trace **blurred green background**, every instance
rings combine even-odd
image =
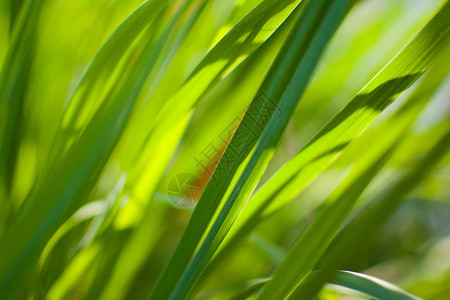
[[[159,62],[159,71],[151,73],[140,91],[131,118],[118,145],[108,160],[94,189],[82,200],[85,204],[62,225],[47,245],[39,261],[39,271],[34,282],[34,297],[48,299],[144,299],[152,289],[174,249],[188,221],[199,194],[186,196],[187,191],[174,189],[174,180],[191,176],[199,190],[204,187],[218,157],[227,144],[222,138],[223,131],[235,127],[262,81],[281,43],[271,43],[267,50],[244,61],[235,69],[224,75],[217,84],[204,95],[191,114],[188,125],[168,166],[163,168],[161,176],[154,175],[151,169],[137,172],[133,168],[139,161],[143,137],[166,101],[173,96],[208,51],[241,19],[262,1],[256,0],[212,0],[207,2],[197,1],[198,6],[205,5],[199,12],[183,39],[177,40],[171,32],[171,44],[160,50],[168,55]],[[142,2],[133,0],[64,1],[60,0],[45,0],[42,4],[36,24],[34,45],[30,44],[32,58],[26,83],[17,157],[8,202],[0,216],[0,233],[4,232],[12,218],[44,171],[47,157],[68,101],[95,55],[113,32]],[[345,19],[328,46],[271,162],[259,185],[268,179],[333,117],[422,27],[444,1],[438,0],[364,0],[358,2]],[[369,243],[361,245],[360,252],[346,268],[366,273],[391,282],[425,299],[447,299],[450,292],[450,154],[432,174],[412,191]],[[194,297],[200,299],[227,299],[250,285],[254,279],[268,276],[283,258],[298,236],[315,215],[319,206],[346,175],[360,149],[357,141],[291,203],[262,223],[215,272]],[[450,120],[450,80],[446,80],[432,97],[400,147],[364,193],[353,215],[367,203],[377,198],[429,149],[429,145],[438,140]],[[14,31],[14,7],[28,1],[2,0],[0,4],[0,61],[5,61]],[[319,299],[358,299],[364,296],[343,289],[330,286],[320,292]],[[407,91],[370,126],[375,131],[400,107],[411,91]],[[183,1],[175,1],[161,18],[168,20]],[[144,231],[138,236],[146,238],[130,247],[130,241],[137,228]],[[113,69],[116,77],[129,72],[125,61],[122,68]],[[138,37],[145,40],[145,35],[162,28],[150,27]],[[148,181],[155,185],[154,191],[147,190]],[[164,153],[165,145],[163,141],[157,148]],[[175,27],[174,34],[182,34],[182,28]],[[132,51],[138,53],[141,46],[137,44]],[[158,156],[154,156],[151,163],[158,164]],[[97,97],[102,108],[101,91]],[[144,218],[148,225],[139,227]],[[199,164],[199,160],[206,162],[206,168]]]

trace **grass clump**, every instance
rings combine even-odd
[[[450,266],[438,266],[450,232],[445,229],[448,193],[450,135],[447,78],[450,65],[450,3],[446,1],[391,1],[383,0],[221,1],[211,0],[85,1],[1,1],[2,29],[0,92],[0,293],[4,299],[277,299],[345,298],[347,294],[386,299],[443,299]]]

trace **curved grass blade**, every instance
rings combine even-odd
[[[404,291],[394,285],[387,282],[378,278],[355,272],[347,271],[338,271],[334,279],[331,283],[334,284],[352,289],[363,293],[376,299],[385,300],[419,300],[421,299]]]
[[[271,278],[265,278],[263,279],[259,279],[256,283],[252,284],[244,290],[235,295],[230,299],[232,300],[244,300],[248,299],[262,289],[262,288],[266,283],[270,281]]]
[[[375,277],[360,273],[348,271],[338,271],[334,277],[328,283],[351,289],[360,292],[376,299],[383,300],[421,300],[421,298],[415,296],[390,283]],[[232,300],[242,300],[247,299],[263,287],[271,279],[265,279],[251,286],[242,292],[232,297]],[[310,276],[313,277],[320,275],[321,271],[313,271]],[[308,298],[294,298],[297,299],[310,299]]]
[[[436,61],[449,41],[449,34],[450,22],[446,16],[450,11],[450,5],[447,1],[445,4],[433,18],[409,44],[362,89],[354,99],[339,113],[302,149],[279,170],[266,184],[259,189],[243,209],[236,222],[229,233],[223,247],[205,272],[205,277],[213,271],[236,246],[263,220],[288,203],[339,156],[348,144],[359,134],[388,106],[403,92],[408,88]]]
[[[272,0],[263,2],[235,26],[208,54],[196,68],[193,75],[187,80],[183,86],[168,102],[149,127],[148,120],[148,114],[143,113],[135,123],[151,128],[142,136],[134,136],[130,141],[137,145],[138,152],[129,154],[127,150],[127,156],[135,157],[139,161],[131,167],[129,182],[133,183],[131,193],[135,199],[149,199],[153,193],[182,135],[192,109],[202,96],[228,72],[232,69],[270,37],[275,30],[300,0],[290,0],[276,1]],[[146,233],[142,228],[135,232]],[[145,226],[146,222],[144,221],[139,226]],[[166,147],[159,147],[162,143]],[[144,112],[149,108],[143,108]],[[137,236],[134,240],[138,241]]]

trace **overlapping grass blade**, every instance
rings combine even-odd
[[[389,105],[403,92],[415,82],[437,59],[449,41],[449,20],[445,17],[450,11],[450,5],[447,1],[437,14],[406,47],[362,89],[354,99],[337,115],[301,150],[280,169],[251,199],[244,208],[228,235],[223,248],[205,272],[206,276],[241,242],[256,225],[289,202],[309,183],[338,157],[346,146],[362,131]]]
[[[36,30],[41,8],[42,1],[27,1],[21,10],[20,3],[12,6],[12,13],[17,13],[16,8],[21,11],[15,27],[13,38],[1,70],[0,77],[0,198],[6,199],[10,191],[18,151],[22,135],[21,131],[22,123],[21,125],[22,112],[25,100],[25,92],[27,87],[29,74],[32,66],[36,37]],[[2,204],[1,210],[9,210],[8,206],[3,207]],[[16,15],[10,17],[13,23]]]
[[[375,175],[392,150],[402,139],[422,111],[430,96],[438,87],[446,75],[446,64],[440,64],[437,71],[433,68],[421,84],[409,98],[407,102],[378,129],[375,134],[371,131],[366,132],[359,140],[365,141],[366,147],[359,152],[365,152],[364,156],[357,161],[355,168],[345,181],[333,193],[330,197],[332,202],[327,205],[318,215],[296,243],[286,258],[277,270],[273,278],[267,283],[260,283],[265,285],[261,297],[262,299],[275,297],[281,299],[289,295],[295,285],[302,282],[302,278],[312,269],[331,240],[334,234],[351,211],[352,207],[360,194]],[[334,260],[326,260],[329,254],[325,253],[325,261],[317,266],[322,272],[315,272],[309,275],[300,288],[296,290],[290,299],[308,299],[314,296],[310,291],[318,291],[321,285],[316,283],[332,282],[335,270],[341,266],[344,257],[350,259],[353,252],[348,250],[352,241],[364,241],[364,237],[374,233],[368,231],[368,228],[377,228],[381,220],[385,219],[386,206],[378,211],[380,215],[374,216],[371,220],[375,224],[361,224],[355,225],[354,230],[365,231],[357,236],[347,236],[347,239],[339,241],[341,254],[340,258],[334,250],[333,254]],[[406,188],[401,192],[405,193],[418,182],[417,181]],[[254,291],[258,287],[252,287],[248,292]],[[271,293],[264,292],[272,287]],[[285,292],[276,291],[285,288]],[[396,202],[390,198],[390,203]],[[289,284],[288,278],[292,279]],[[278,282],[276,281],[278,273]]]
[[[18,292],[17,285],[21,278],[26,277],[23,271],[27,268],[33,268],[38,256],[49,239],[56,229],[82,202],[94,186],[101,171],[119,139],[131,113],[135,101],[147,77],[155,62],[159,48],[149,39],[143,49],[137,52],[138,57],[129,61],[130,70],[126,75],[119,78],[107,97],[108,101],[104,103],[102,109],[95,112],[94,116],[88,123],[80,136],[60,159],[49,163],[43,174],[19,215],[0,241],[0,253],[4,259],[0,268],[1,277],[0,290],[5,295]],[[47,186],[55,186],[50,191]]]
[[[322,284],[333,277],[335,270],[343,267],[345,263],[358,249],[349,245],[350,241],[358,240],[360,243],[364,243],[368,236],[374,235],[376,231],[389,217],[402,200],[406,194],[431,172],[433,166],[437,164],[445,153],[445,148],[448,147],[448,138],[444,137],[441,142],[434,146],[430,152],[425,158],[417,164],[414,169],[405,174],[397,184],[387,195],[383,195],[377,204],[364,210],[357,218],[340,233],[331,244],[319,262],[317,268],[323,271],[318,276],[309,277],[300,285],[294,293],[292,299],[313,297],[319,290]],[[426,102],[437,89],[446,76],[450,60],[446,56],[444,51],[437,64],[430,69],[414,92],[410,97],[405,105],[394,114],[388,122],[384,124],[381,131],[387,131],[402,123],[406,124],[412,123],[422,110]]]
[[[73,263],[66,267],[63,273],[52,286],[50,290],[46,291],[44,295],[50,298],[55,299],[65,299],[68,297],[70,289],[72,288],[73,282],[82,277],[84,272],[93,264],[101,249],[100,244],[96,243],[87,248],[82,249],[78,256],[74,259]]]
[[[222,77],[233,69],[264,42],[270,37],[301,0],[291,0],[275,1],[271,0],[263,2],[251,12],[235,26],[216,44],[191,73],[179,91],[171,97],[150,124],[151,132],[146,132],[135,141],[139,145],[137,155],[138,161],[131,172],[131,181],[134,182],[133,193],[138,197],[146,199],[151,196],[160,177],[180,140],[188,121],[193,108],[212,87],[219,82]],[[148,124],[148,116],[144,113],[137,122]],[[151,159],[158,156],[157,160]],[[164,148],[159,146],[165,144]]]
[[[261,26],[260,30],[263,31],[262,35],[263,37],[269,35],[271,31],[267,32],[264,25],[267,21],[268,20],[273,17],[274,13],[274,12],[269,9],[274,7],[274,3],[270,4],[268,7],[266,2],[263,8],[264,8],[263,12],[269,12],[271,13],[265,15],[261,15],[261,9],[260,9],[258,14],[255,14],[251,15],[251,21],[253,21],[249,23],[253,23],[257,22]],[[145,253],[145,250],[141,247],[144,245],[140,242],[142,239],[142,233],[145,237],[148,233],[148,220],[152,220],[155,218],[147,218],[143,219],[145,220],[144,224],[137,230],[135,232],[132,239],[130,239],[130,242],[135,241],[138,243],[139,247],[139,253]],[[127,273],[132,272],[129,270],[136,269],[138,265],[139,267],[139,263],[142,259],[140,260],[136,260],[135,267],[130,269],[130,267],[129,260],[125,254],[129,253],[125,251],[124,256],[124,260],[126,267]],[[287,10],[288,11],[283,13],[285,14],[289,12],[289,11],[285,6],[290,3],[288,1],[284,3],[279,3],[275,6],[277,7],[281,7],[283,12],[283,10]],[[248,28],[244,28],[242,27],[239,29],[244,31],[240,33],[236,35],[235,33],[234,37],[230,40],[235,40],[240,38],[243,33]],[[244,46],[236,45],[236,47],[239,51],[243,51],[245,52],[247,48]],[[122,284],[124,282],[123,277],[124,276],[123,272],[119,272],[121,273],[116,273],[121,275],[117,278],[120,278]],[[133,255],[135,255],[134,247],[132,246],[136,243],[131,243],[133,244],[128,247],[125,248],[128,249],[132,249]],[[221,49],[220,54],[223,49],[228,50],[224,45],[217,48]],[[116,294],[117,290],[117,285],[114,285],[114,291]],[[155,175],[157,174],[153,174],[153,178],[157,180],[158,176]],[[150,226],[155,225],[154,222],[150,222]],[[147,186],[151,186],[152,185],[147,182],[146,181]],[[279,22],[283,19],[278,16],[277,17],[281,20],[277,22]],[[226,70],[220,70],[223,72]],[[237,56],[240,57],[240,54]],[[154,168],[153,171],[155,171]],[[208,75],[210,74],[205,74]]]
[[[325,207],[320,211],[306,230],[295,243],[286,257],[276,270],[271,281],[263,288],[259,299],[285,299],[313,268],[323,252],[331,241],[334,235],[347,217],[361,194],[383,166],[394,150],[405,133],[405,126],[400,126],[390,131],[389,134],[383,134],[383,139],[375,139],[379,143],[369,143],[360,151],[364,153],[361,158],[357,160],[354,168],[342,183],[334,190],[332,194],[325,203]],[[373,136],[368,139],[373,140]]]
[[[262,292],[261,298],[282,298],[290,294],[295,284],[301,283],[302,279],[311,271],[342,223],[346,219],[359,195],[376,174],[379,167],[391,151],[407,133],[422,110],[430,96],[437,88],[446,75],[446,68],[441,65],[440,74],[435,75],[435,70],[429,74],[417,89],[409,98],[405,105],[400,108],[378,131],[378,136],[370,136],[370,132],[365,133],[365,139],[369,134],[370,145],[366,150],[365,159],[367,161],[349,175],[349,179],[344,182],[344,188],[342,193],[338,187],[339,196],[335,197],[331,196],[333,202],[329,204],[319,214],[305,232],[295,244],[286,258],[276,271],[274,277]],[[374,165],[367,168],[366,164],[371,161],[375,161]],[[287,279],[291,278],[290,283]]]
[[[374,203],[367,207],[347,226],[341,232],[330,245],[316,267],[322,271],[314,276],[308,276],[297,288],[292,295],[291,299],[307,299],[313,297],[321,288],[324,283],[329,281],[334,275],[337,269],[349,262],[358,251],[359,247],[347,243],[356,239],[361,243],[366,243],[369,238],[375,234],[403,200],[407,193],[431,173],[433,169],[442,159],[448,152],[450,148],[450,132],[447,125],[447,131],[443,136],[421,160],[414,167],[401,177],[399,181],[385,194],[385,193]]]
[[[24,3],[27,1],[23,0],[11,0],[9,1],[10,9],[10,29],[11,31],[19,15]]]
[[[132,92],[135,94],[131,98],[137,99],[144,81],[148,81],[147,75],[161,67],[160,61],[164,61],[179,45],[179,41],[183,39],[189,31],[193,21],[197,18],[198,14],[204,7],[204,3],[196,6],[192,10],[192,2],[188,1],[178,8],[178,9],[164,25],[164,29],[162,33],[156,40],[150,38],[145,42],[148,44],[147,49],[143,51],[149,60],[149,63],[140,65],[142,61],[132,65],[131,68],[138,66],[141,68],[142,75],[137,82],[136,88]],[[114,211],[104,212],[107,216],[100,217],[104,222],[97,224],[98,230],[105,227],[103,223],[109,222]],[[121,74],[125,84],[128,84],[137,79],[128,73]],[[106,275],[110,272],[104,272],[102,277],[104,281],[96,281],[97,289],[105,284],[109,277]],[[126,286],[127,281],[131,279],[122,272],[121,275],[121,282],[120,286]],[[110,263],[104,264],[113,267],[117,254],[102,259],[109,259]],[[119,289],[119,285],[116,284],[114,297],[119,297],[125,290]],[[160,18],[152,23],[152,29],[161,22]],[[170,36],[171,31],[175,26],[177,30],[175,36]],[[127,271],[133,266],[127,258]],[[105,98],[109,101],[120,99],[120,95],[115,99]],[[182,25],[179,22],[181,18],[184,18]],[[190,10],[188,15],[184,14],[189,8]],[[150,243],[151,239],[146,238],[146,242]],[[155,220],[155,214],[153,214],[151,220]],[[171,51],[162,51],[167,48],[171,49]],[[120,81],[115,84],[123,85]],[[141,241],[141,250],[144,245]],[[118,198],[119,194],[112,197]],[[92,233],[92,227],[88,230]],[[134,252],[135,258],[138,254]],[[98,290],[91,293],[96,294]],[[158,227],[153,222],[156,228]],[[50,261],[46,263],[52,263]]]
[[[418,9],[384,0],[358,6],[346,20],[351,27],[357,25],[361,30],[341,26],[308,93],[302,95],[332,34],[355,0],[224,0],[183,0],[81,1],[6,0],[0,3],[0,38],[7,47],[0,49],[3,62],[0,81],[0,298],[10,299],[77,298],[102,300],[146,297],[156,284],[153,299],[187,299],[193,288],[200,288],[199,279],[208,277],[214,269],[256,226],[287,204],[346,149],[345,154],[302,196],[309,201],[326,199],[321,183],[336,178],[339,167],[353,166],[353,172],[323,205],[318,218],[302,239],[312,245],[301,251],[297,245],[282,265],[290,265],[265,286],[261,297],[273,294],[284,298],[300,280],[300,286],[290,298],[313,296],[325,282],[333,282],[337,269],[363,269],[355,262],[345,263],[356,250],[356,241],[371,236],[402,200],[385,199],[386,193],[377,193],[377,199],[332,241],[335,231],[350,212],[358,196],[400,141],[394,138],[406,132],[438,84],[448,72],[441,56],[449,39],[448,2],[423,32],[392,61],[342,112],[253,196],[253,189],[294,152],[297,137],[310,136],[349,93],[359,85],[388,52],[405,41],[394,34],[403,30],[409,37],[432,14],[430,9],[449,1],[439,0]],[[291,222],[306,222],[307,207],[301,206],[300,216],[292,210],[273,216],[277,227],[265,222],[256,238],[250,240],[203,292],[208,296],[229,298],[239,284],[267,272],[267,264],[280,264],[287,254],[281,248],[300,229]],[[448,124],[442,122],[423,136],[411,136],[390,162],[388,173],[416,164],[418,152],[430,150],[432,142],[449,130]],[[197,198],[210,181],[165,272],[163,268],[187,221],[191,209],[177,209],[169,181],[183,172],[190,173],[201,186],[188,186],[189,199]],[[441,74],[430,81],[428,75],[406,98],[407,104],[381,127],[375,127],[356,139],[372,120],[438,60]],[[400,182],[396,196],[401,196],[427,174],[448,149],[448,137],[432,151],[437,160],[428,159],[429,168],[421,163]],[[437,120],[445,119],[440,90],[415,127],[430,126],[430,111],[440,111]],[[422,196],[440,196],[442,186],[441,169],[417,191]],[[205,168],[197,158],[205,153],[203,145],[220,140],[215,156],[204,157]],[[306,100],[290,126],[279,148],[281,136],[301,97]],[[354,287],[374,295],[387,292],[365,281]],[[99,50],[99,41],[136,7]],[[262,282],[240,296],[252,296],[267,282]],[[427,208],[440,205],[420,200]],[[360,22],[368,13],[372,22]],[[349,279],[347,275],[340,283],[349,286]],[[304,277],[314,267],[320,271]]]
[[[102,296],[107,299],[113,295],[120,298],[121,293],[125,291],[127,284],[138,270],[151,251],[151,248],[157,240],[155,234],[150,240],[148,232],[154,232],[162,218],[166,213],[167,209],[158,208],[154,205],[150,205],[144,214],[140,223],[138,223],[120,256],[113,274],[109,283]],[[246,72],[249,72],[272,57],[266,58],[269,50],[269,57],[273,55],[273,45],[277,47],[287,33],[295,18],[290,18],[267,40],[263,43],[265,47],[260,47],[251,54],[240,69]],[[164,154],[159,155],[158,165],[153,165],[147,169],[151,172],[151,178],[143,177],[138,179],[145,184],[145,195],[150,195],[152,190],[152,186],[158,182],[159,178],[158,174],[164,171],[164,167],[162,155],[168,159],[170,157],[169,145],[165,142]],[[239,54],[235,57],[240,57],[247,51],[245,45],[236,45]],[[220,44],[227,41],[225,40],[220,42],[216,47],[220,49],[219,53],[225,50],[226,44]],[[236,40],[241,35],[236,35],[236,32],[232,30],[229,34],[235,36],[230,40]],[[256,22],[254,18],[255,14],[250,14],[250,24]],[[266,34],[264,25],[260,30]],[[178,140],[172,136],[171,139],[178,143]],[[266,14],[265,18],[271,17],[271,14]],[[185,101],[179,96],[178,101]],[[268,20],[261,19],[262,24]],[[168,127],[160,127],[165,131]],[[210,55],[217,53],[213,50]],[[140,199],[143,192],[139,192]],[[220,73],[226,70],[221,68]],[[264,10],[268,12],[267,5]],[[134,259],[129,259],[131,255]],[[243,30],[243,27],[238,30]],[[206,72],[205,75],[210,75]]]
[[[206,229],[208,222],[204,221],[213,217],[220,200],[227,193],[226,189],[233,180],[239,167],[245,168],[230,196],[199,250],[187,268],[171,296],[172,299],[180,299],[187,295],[204,267],[216,250],[256,183],[271,157],[278,141],[305,88],[313,70],[325,46],[351,5],[351,2],[327,3],[308,2],[273,65],[261,87],[259,93],[251,104],[213,174],[213,179],[209,181],[203,193],[179,245],[154,294],[154,298],[166,298],[173,285],[180,276],[180,272],[186,265]],[[250,157],[247,166],[241,164]],[[256,148],[251,156],[249,155],[256,143]]]
[[[331,283],[358,291],[363,293],[376,299],[389,300],[420,300],[420,298],[410,294],[391,284],[378,278],[359,273],[347,271],[339,271],[334,279]]]
[[[422,180],[427,177],[436,166],[448,152],[450,148],[450,132],[447,125],[447,131],[443,136],[421,160],[410,170],[384,195],[377,201],[364,210],[347,226],[343,230],[335,239],[329,247],[319,263],[318,266],[322,271],[315,276],[309,276],[297,289],[292,295],[292,299],[307,299],[314,296],[320,289],[323,284],[333,278],[337,268],[349,261],[358,250],[358,247],[352,246],[347,242],[357,240],[364,244],[369,237],[373,235],[392,214],[396,207],[401,203],[408,192],[413,188]]]
[[[167,180],[183,172],[195,174],[201,178],[205,172],[205,168],[192,159],[212,142],[219,148],[224,149],[228,141],[221,140],[221,133],[226,129],[230,128],[234,129],[238,124],[241,117],[256,93],[265,76],[267,71],[272,63],[292,25],[294,19],[289,18],[254,52],[228,75],[208,93],[193,113],[192,119],[186,132],[196,131],[196,135],[189,135],[183,139],[181,146],[173,163],[174,167],[170,169],[170,173],[165,175],[165,180],[159,188],[164,188],[168,184]],[[208,115],[204,116],[204,111],[208,111]],[[214,171],[208,169],[208,173]]]
[[[77,122],[76,118],[80,118],[79,114],[81,109],[86,110],[91,106],[86,104],[86,99],[91,96],[96,86],[102,86],[111,75],[121,59],[134,41],[139,35],[156,17],[171,1],[150,0],[145,2],[130,15],[113,33],[94,58],[72,96],[65,113],[62,123],[63,128],[67,130]],[[90,114],[95,113],[95,109],[90,112]],[[86,117],[87,121],[91,118]]]
[[[66,106],[53,142],[51,147],[45,155],[48,164],[62,155],[65,150],[80,134],[104,101],[106,96],[110,93],[120,73],[117,69],[122,72],[124,71],[127,54],[131,53],[133,43],[155,19],[173,0],[168,1],[154,0],[146,1],[138,8],[123,22],[119,25],[95,56],[70,98]],[[150,37],[155,39],[157,35],[156,30],[139,43],[140,47],[144,47]],[[158,25],[154,23],[153,26]]]
[[[328,283],[351,289],[360,292],[376,299],[385,300],[419,300],[421,299],[407,292],[392,284],[378,278],[360,273],[348,271],[338,271],[334,277]],[[265,279],[251,286],[244,291],[234,296],[231,300],[242,300],[247,299],[263,287],[271,279]],[[322,271],[315,271],[310,274],[311,277],[319,276]],[[307,298],[294,298],[297,299],[309,299]]]

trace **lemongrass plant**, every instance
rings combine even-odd
[[[450,120],[448,75],[450,68],[450,3],[445,0],[176,0],[120,1],[5,0],[1,3],[0,144],[0,299],[347,299],[348,295],[381,299],[446,299],[450,270],[447,258],[450,168]]]

